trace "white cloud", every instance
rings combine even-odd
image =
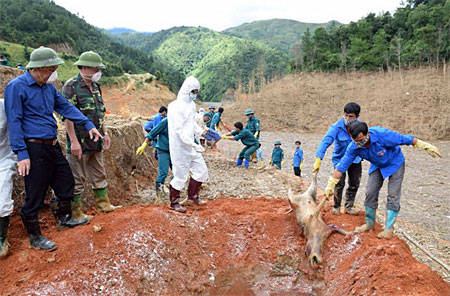
[[[371,12],[378,14],[384,11],[393,11],[400,6],[400,0],[282,0],[228,0],[218,1],[204,0],[176,1],[172,0],[152,1],[129,0],[123,1],[99,0],[54,0],[54,2],[72,12],[84,17],[87,22],[100,28],[126,27],[139,31],[157,31],[175,26],[202,26],[217,30],[221,30],[247,22],[266,19],[277,18],[293,19],[298,21],[320,23],[335,20],[345,23],[358,20]]]

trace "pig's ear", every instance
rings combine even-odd
[[[293,204],[289,198],[290,207],[291,205],[292,210],[296,211],[298,207],[298,205],[294,203]]]

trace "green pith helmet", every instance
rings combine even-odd
[[[249,115],[254,114],[254,111],[250,109],[248,109],[245,111],[245,115]]]
[[[210,109],[216,110],[214,109],[216,109],[215,105],[211,105],[207,108]]]
[[[82,66],[98,68],[102,68],[102,69],[106,68],[104,64],[102,63],[102,59],[99,54],[96,53],[92,51],[88,51],[81,54],[77,62],[73,64],[77,66]]]
[[[30,56],[30,60],[26,67],[26,69],[37,68],[57,66],[58,65],[64,64],[64,61],[57,56],[55,51],[53,49],[45,47],[41,47],[32,51],[31,55]]]
[[[281,142],[279,141],[275,141],[274,145],[281,145]]]

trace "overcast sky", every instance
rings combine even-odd
[[[157,1],[137,0],[114,1],[110,0],[54,0],[55,3],[84,18],[88,23],[101,28],[125,27],[138,31],[154,32],[176,26],[201,26],[220,31],[230,27],[237,26],[245,22],[276,18],[292,19],[303,22],[318,23],[327,22],[331,20],[336,20],[342,23],[347,23],[358,20],[372,12],[377,14],[386,11],[394,12],[396,8],[400,6],[400,0],[218,0],[195,0],[185,1],[163,0]]]

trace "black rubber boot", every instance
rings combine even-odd
[[[86,224],[90,221],[87,217],[77,220],[73,218],[72,219],[71,206],[71,200],[56,200],[51,203],[51,205],[52,211],[57,221],[59,227],[73,227]]]
[[[28,234],[29,239],[30,247],[37,248],[46,251],[51,251],[56,250],[57,246],[54,242],[48,239],[41,234],[41,231],[38,218],[36,217],[26,217],[21,213],[21,218]]]
[[[175,189],[170,185],[170,209],[171,209],[178,212],[184,213],[186,212],[186,208],[179,204],[179,200],[180,196],[179,195],[180,193],[181,192]]]
[[[0,217],[0,257],[3,257],[7,255],[9,246],[7,239],[7,234],[10,221],[10,216],[5,216],[7,217]]]

